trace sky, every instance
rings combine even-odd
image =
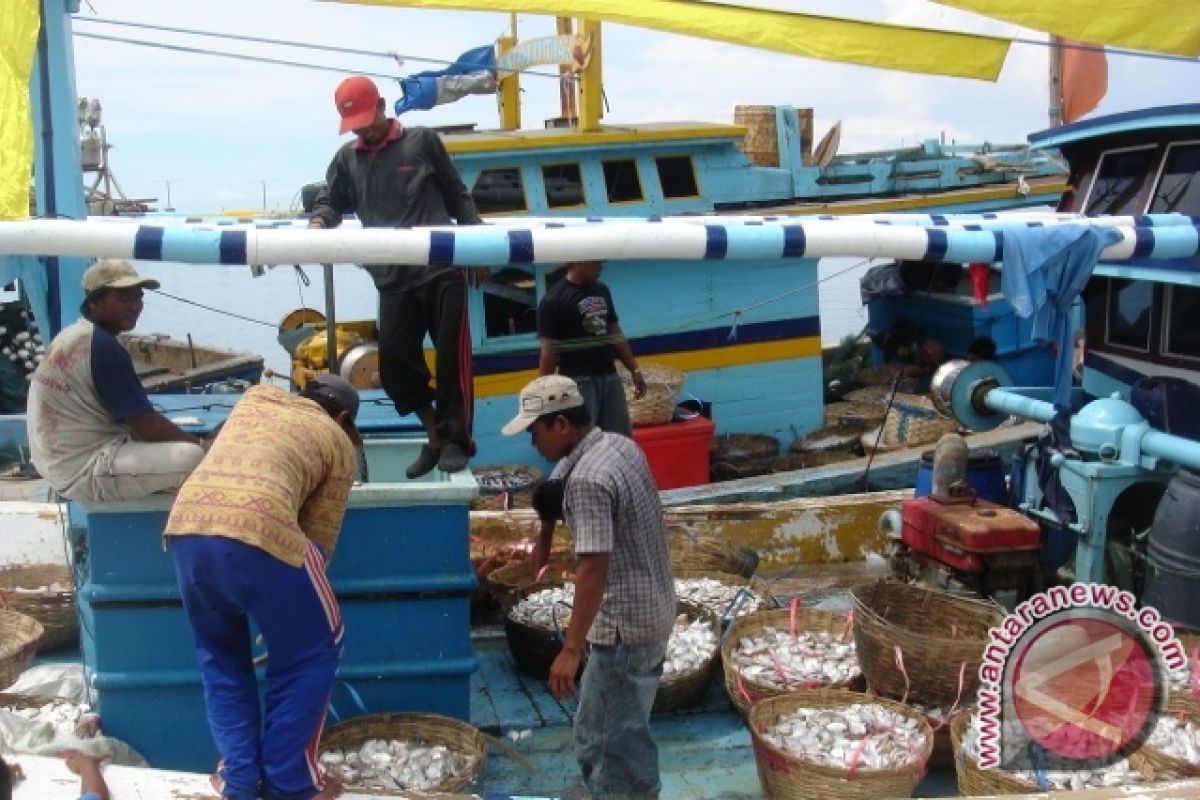
[[[342,78],[359,71],[398,77],[435,67],[413,58],[449,59],[509,32],[508,14],[388,8],[306,0],[82,0],[74,31],[160,42],[322,65],[334,72],[272,65],[75,37],[76,93],[100,99],[114,174],[128,197],[168,199],[176,209],[201,212],[262,209],[296,207],[301,185],[321,178],[341,142],[331,95]],[[937,136],[962,144],[1023,142],[1028,133],[1047,127],[1046,47],[1014,43],[998,82],[923,76],[801,58],[607,23],[603,31],[607,123],[683,120],[733,122],[734,106],[782,104],[814,108],[816,137],[842,121],[841,153],[906,146]],[[1042,40],[1044,35],[921,0],[738,0],[744,5]],[[1093,115],[1196,100],[1200,64],[1110,55],[1110,92]],[[349,55],[100,24],[91,17],[398,54],[405,58]],[[486,129],[497,126],[494,97],[476,97],[403,117],[407,124],[437,125],[475,123]],[[534,128],[558,114],[557,81],[530,76],[523,79],[523,125]],[[521,15],[517,34],[523,38],[553,34],[551,18]],[[399,94],[398,84],[377,78],[390,107]]]

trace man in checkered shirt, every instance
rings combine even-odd
[[[657,749],[650,733],[649,718],[661,675],[667,643],[676,617],[676,603],[660,502],[646,458],[631,438],[595,429],[576,382],[563,375],[547,375],[530,382],[520,393],[518,414],[502,430],[506,436],[529,430],[533,444],[546,459],[559,462],[551,477],[565,480],[564,517],[573,535],[578,559],[572,615],[562,651],[553,662],[549,676],[551,693],[560,698],[572,695],[586,641],[589,656],[580,683],[578,708],[574,726],[577,754],[586,787],[593,798],[655,798],[660,790]],[[548,555],[550,534],[544,532],[535,551],[535,568],[541,568]]]

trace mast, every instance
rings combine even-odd
[[[1057,127],[1063,124],[1062,60],[1062,38],[1051,35],[1049,41],[1050,45],[1048,49],[1048,118],[1049,128]]]

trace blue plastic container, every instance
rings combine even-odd
[[[1009,503],[1009,496],[1002,461],[997,451],[990,449],[978,449],[970,451],[968,459],[967,478],[968,483],[974,490],[978,497],[1006,507]],[[914,496],[919,497],[931,494],[934,450],[922,452],[915,485]]]
[[[469,607],[476,580],[469,558],[468,509],[478,487],[469,470],[449,476],[437,471],[416,481],[407,481],[402,471],[416,456],[420,440],[371,440],[366,445],[370,482],[353,488],[329,575],[347,627],[331,718],[386,711],[422,711],[468,719],[470,703],[470,678],[478,663],[470,645]],[[170,503],[169,495],[139,501],[71,506],[74,539],[85,667],[105,733],[128,742],[155,767],[208,772],[217,756],[209,734],[191,630],[183,610],[170,554],[163,548],[161,535]]]

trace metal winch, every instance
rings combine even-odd
[[[1017,508],[1046,527],[1049,535],[1056,531],[1074,545],[1074,578],[1081,581],[1112,582],[1113,575],[1106,574],[1106,553],[1111,567],[1114,558],[1109,537],[1123,529],[1147,530],[1163,488],[1181,465],[1200,470],[1200,443],[1153,429],[1137,410],[1118,395],[1089,400],[1076,387],[1073,399],[1078,409],[1066,422],[1065,414],[1056,420],[1056,408],[1049,400],[1051,388],[1012,388],[1012,380],[1002,366],[984,361],[971,363],[957,360],[943,365],[933,377],[934,402],[972,430],[991,430],[1011,415],[1067,429],[1070,441],[1040,443],[1036,459],[1053,468],[1064,497],[1051,497],[1037,479],[1037,462],[1027,457],[1021,496],[1017,498]],[[1065,504],[1073,518],[1063,522],[1060,512]],[[1116,559],[1127,562],[1127,554]]]

